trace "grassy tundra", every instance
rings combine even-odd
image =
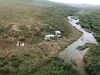
[[[38,0],[24,0],[18,1],[10,0],[7,0],[0,2],[0,72],[1,74],[18,75],[25,75],[30,74],[35,75],[35,71],[36,72],[42,71],[39,69],[41,68],[48,64],[49,66],[47,67],[54,67],[49,64],[53,61],[53,57],[59,53],[59,51],[63,50],[67,45],[78,39],[81,34],[81,33],[74,28],[68,21],[67,15],[72,15],[79,10],[79,9],[65,5],[57,3],[55,3],[43,0],[44,1]],[[57,30],[60,30],[62,34],[62,38],[59,38],[55,41],[44,41],[43,38],[46,34],[50,34],[55,33],[53,32]],[[75,74],[70,71],[77,72],[77,75],[79,74],[76,69],[72,69],[71,64],[68,63],[65,63],[65,66],[67,66],[71,69],[67,71],[67,73],[65,72],[68,69],[61,69],[64,70],[59,72],[60,69],[57,69],[58,67],[56,68],[57,70],[57,73],[61,74],[63,71],[65,75],[66,74],[68,73],[69,74],[73,75]],[[21,49],[19,49],[16,45],[17,41],[22,41],[20,42],[25,43],[25,46]],[[63,65],[64,68],[64,64],[61,64],[60,65],[60,66]],[[58,62],[59,63],[58,60],[54,60]],[[56,73],[56,70],[55,72],[53,75]],[[67,65],[69,64],[69,66]],[[61,66],[60,68],[62,68]]]

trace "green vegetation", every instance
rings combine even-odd
[[[80,22],[79,22],[82,27],[88,32],[94,32],[94,36],[99,43],[100,41],[100,37],[99,39],[100,34],[99,36],[100,30],[100,21],[99,23],[100,18],[98,17],[99,16],[94,14],[90,13],[92,14],[79,15]]]
[[[77,66],[77,64],[75,60],[71,59],[71,63],[76,66]]]
[[[99,58],[100,60],[100,45],[99,47],[100,41],[100,33],[99,35],[100,31],[100,21],[99,23],[100,17],[100,12],[99,14],[100,10],[98,8],[94,8],[96,9],[92,8],[91,9],[89,8],[87,9],[85,9],[84,14],[77,14],[80,20],[79,24],[88,32],[93,32],[94,37],[95,37],[98,43],[98,45],[94,45],[92,44],[91,46],[91,43],[89,47],[89,44],[82,46],[78,47],[79,50],[82,50],[86,48],[90,47],[90,48],[84,56],[83,59],[85,62],[87,66],[86,67],[86,71],[87,71],[89,75],[99,75],[100,73],[99,69],[100,69],[99,65],[100,66],[99,62],[100,62]]]
[[[25,38],[20,38],[19,41],[25,41]]]
[[[14,74],[14,75],[18,74],[19,69],[18,71],[17,68],[23,60],[23,59],[16,55],[11,55],[11,57],[10,58],[6,57],[8,58],[5,57],[0,59],[0,74]],[[11,65],[12,67],[13,68],[10,67]],[[3,59],[3,60],[2,61],[2,59]]]
[[[22,59],[15,55],[12,55],[10,59],[11,62],[11,66],[16,67],[18,67],[23,60],[24,59]]]
[[[10,69],[7,67],[2,67],[4,68],[0,68],[0,73],[3,74],[9,74],[10,73]]]
[[[78,46],[77,49],[79,49],[81,51],[87,48],[89,48],[97,44],[91,43],[86,43],[86,44],[82,46]]]
[[[89,65],[92,59],[92,55],[90,54],[89,49],[85,54],[83,58],[83,59],[87,66],[88,65]]]
[[[41,69],[39,69],[41,70],[33,75],[41,75],[39,74],[44,75],[80,75],[79,71],[77,69],[73,69],[71,64],[68,62],[64,62],[64,60],[63,60],[58,57],[54,58],[54,61],[53,61],[46,66]]]
[[[24,56],[30,56],[30,54],[29,53],[25,53]]]
[[[99,68],[100,64],[100,45],[98,45],[91,47],[89,50],[89,51],[92,56],[92,60],[88,66],[86,67],[86,71],[91,75],[99,75],[100,73],[100,66]]]
[[[19,75],[29,75],[33,74],[34,75],[41,72],[44,67],[48,67],[54,68],[52,62],[56,62],[54,63],[58,65],[55,65],[55,66],[57,70],[54,72],[53,69],[50,73],[53,71],[55,75],[56,72],[59,75],[59,74],[63,74],[62,72],[64,72],[64,74],[74,75],[73,73],[76,72],[77,75],[79,74],[77,70],[72,68],[72,66],[70,63],[66,62],[59,63],[62,61],[54,60],[55,59],[59,59],[55,57],[54,59],[52,57],[56,55],[68,45],[79,38],[81,34],[81,33],[74,28],[68,21],[69,21],[67,17],[69,15],[73,15],[80,9],[72,7],[62,4],[51,2],[43,0],[7,0],[3,2],[0,2],[0,44],[0,72],[0,74],[2,70],[2,74]],[[55,41],[46,41],[42,39],[45,35],[50,34],[54,34],[54,30],[55,31],[57,30],[61,31],[61,35],[63,36]],[[20,41],[21,43],[25,43],[25,45],[20,51],[19,47],[16,46],[16,42],[17,42]],[[58,71],[61,69],[61,65],[63,65],[63,67],[62,71]],[[2,56],[4,56],[7,55],[7,57],[1,57]],[[65,70],[66,68],[67,72]]]

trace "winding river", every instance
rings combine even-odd
[[[82,25],[78,25],[75,23],[79,22],[79,19],[77,20],[72,19],[70,15],[68,18],[70,23],[74,26],[80,31],[83,32],[82,36],[76,41],[75,42],[68,46],[67,47],[67,48],[59,53],[59,57],[65,60],[66,61],[70,61],[72,59],[76,60],[77,64],[77,67],[80,71],[82,75],[88,75],[85,71],[84,69],[85,65],[84,60],[83,62],[83,57],[86,52],[88,49],[88,48],[82,51],[77,50],[76,48],[79,46],[81,46],[87,43],[93,43],[97,44],[97,42],[93,35],[93,33],[89,33],[84,30],[81,26]]]

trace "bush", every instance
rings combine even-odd
[[[73,67],[72,66],[70,63],[66,62],[64,62],[63,65],[63,69],[65,70],[69,70]]]
[[[34,67],[30,69],[33,71],[31,72],[36,72],[38,70]]]
[[[71,62],[73,65],[77,66],[77,65],[76,61],[72,59]]]
[[[91,75],[97,75],[98,72],[99,74],[100,68],[100,45],[96,45],[92,47],[89,49],[90,54],[92,55],[92,59],[88,66],[86,66],[86,71]]]
[[[79,49],[81,51],[87,48],[89,48],[97,44],[91,43],[86,43],[85,45],[79,46],[76,48]]]
[[[0,29],[0,35],[4,30],[4,28],[2,26]]]
[[[31,36],[27,35],[25,35],[24,34],[25,38],[29,38]]]
[[[18,67],[23,60],[23,59],[15,55],[11,55],[10,61],[11,59],[11,65],[14,67]]]
[[[19,29],[22,30],[28,30],[28,26],[27,28],[26,25],[23,25],[19,26]]]
[[[2,63],[0,63],[0,67],[3,67],[6,66]]]
[[[0,72],[5,74],[9,74],[10,73],[10,69],[7,67],[3,68],[0,68]]]
[[[13,54],[9,60],[13,61],[21,59],[17,56],[15,55],[14,55]]]
[[[48,56],[48,54],[45,54],[45,56]]]
[[[30,56],[30,54],[29,53],[25,53],[24,56]]]
[[[11,55],[11,57],[18,57],[15,55]]]
[[[51,61],[51,59],[49,58],[45,60],[47,62],[45,63],[50,63]]]
[[[3,38],[7,38],[9,36],[6,35],[4,36],[3,37]]]
[[[4,60],[5,58],[3,55],[1,58],[0,56],[0,61],[1,59]]]
[[[81,51],[87,48],[89,46],[84,45],[82,46],[78,46],[77,49],[79,49]]]
[[[19,71],[19,69],[18,68],[14,68],[14,70],[13,68],[11,72],[14,73],[18,73]]]
[[[20,60],[16,60],[14,61],[10,64],[14,67],[18,67],[20,65],[21,61]]]
[[[9,61],[8,60],[4,60],[1,62],[5,65],[9,63]]]
[[[20,41],[25,41],[25,38],[20,38],[19,42]]]
[[[13,37],[19,37],[19,34],[13,34]]]
[[[55,61],[56,60],[60,58],[59,57],[57,55],[53,57]]]
[[[79,70],[77,69],[71,69],[71,72],[76,75],[80,75]]]
[[[39,31],[38,30],[35,34],[35,36],[40,36],[41,32]]]

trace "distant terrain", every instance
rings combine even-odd
[[[91,4],[85,4],[87,3],[81,4],[77,4],[67,3],[63,3],[69,5],[69,6],[78,7],[100,7],[100,5],[97,5],[93,4],[95,5]]]

